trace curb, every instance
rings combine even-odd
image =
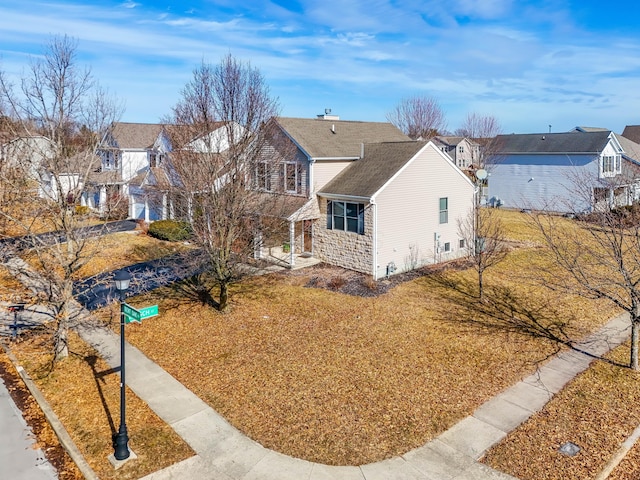
[[[39,406],[48,422],[52,427],[62,446],[67,452],[86,480],[99,480],[99,478],[91,468],[54,412],[36,385],[25,370],[18,362],[16,358],[5,343],[1,342],[2,346],[24,383]]]

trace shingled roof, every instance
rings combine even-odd
[[[116,122],[111,130],[111,135],[115,142],[117,147],[123,149],[146,149],[152,147],[158,136],[165,126],[161,124],[136,123]]]
[[[376,122],[346,121],[322,119],[312,119],[279,117],[276,121],[281,127],[308,156],[312,158],[359,158],[361,154],[361,147],[362,143],[408,141],[409,137],[405,135],[391,123]]]
[[[640,143],[640,125],[627,125],[624,130],[622,134],[622,136],[636,143]]]
[[[364,158],[354,162],[346,168],[323,188],[321,193],[369,198],[381,189],[388,180],[406,164],[425,146],[427,142],[417,141],[407,141],[405,142],[395,142],[366,144]]]
[[[628,159],[637,163],[640,163],[640,144],[637,143],[625,137],[620,135],[615,135],[624,151],[623,156]]]
[[[600,154],[608,142],[611,131],[606,131],[573,132],[563,133],[531,134],[521,134],[499,135],[496,138],[496,146],[498,151],[502,154],[558,154],[562,153],[585,154]]]

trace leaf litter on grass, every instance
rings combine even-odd
[[[305,286],[318,273],[313,268],[304,273],[271,275],[248,280],[243,287],[248,293],[234,297],[229,311],[221,314],[209,308],[172,304],[168,290],[160,302],[161,315],[132,330],[128,339],[248,435],[266,447],[300,458],[333,465],[359,465],[398,455],[425,443],[460,420],[492,396],[534,370],[537,363],[555,351],[550,342],[495,330],[490,336],[470,327],[463,328],[456,318],[457,307],[443,299],[437,287],[425,277],[399,284],[384,294],[373,297],[352,296]],[[605,321],[591,310],[594,324]],[[449,319],[436,314],[448,310]],[[341,275],[341,269],[333,269],[334,275]],[[433,308],[444,301],[440,309]]]

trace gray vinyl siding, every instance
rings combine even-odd
[[[377,242],[376,246],[377,262],[375,267],[376,277],[380,278],[386,275],[388,265],[393,261],[398,273],[423,265],[444,261],[464,255],[465,251],[459,250],[458,220],[469,214],[473,207],[474,187],[465,175],[456,167],[435,147],[428,145],[401,170],[375,197],[377,213],[376,224]],[[448,198],[448,221],[445,225],[440,223],[439,198]],[[435,233],[439,234],[441,250],[436,251]],[[448,241],[452,250],[446,254],[442,249]]]
[[[594,182],[598,178],[599,164],[599,156],[589,155],[516,155],[506,156],[491,169],[488,183],[489,203],[495,203],[498,199],[505,208],[531,209],[560,212],[581,211],[589,208],[588,195],[578,194],[578,183]]]

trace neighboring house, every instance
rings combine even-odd
[[[456,166],[462,169],[467,169],[473,166],[478,167],[478,163],[480,155],[480,145],[469,138],[456,136],[435,136],[432,140],[436,147],[448,155]]]
[[[55,144],[47,137],[38,135],[15,138],[0,146],[0,163],[15,168],[19,168],[30,178],[38,183],[39,187],[39,196],[43,198],[50,197],[53,190],[49,175],[46,172],[48,162],[55,157]]]
[[[107,132],[97,150],[101,163],[99,174],[94,177],[99,193],[92,206],[103,211],[106,202],[111,196],[127,197],[129,202],[129,214],[131,218],[151,221],[164,218],[163,197],[155,192],[150,193],[144,188],[145,182],[151,170],[162,165],[171,149],[164,125],[158,124],[116,122]]]
[[[62,196],[71,198],[74,196],[73,192],[81,192],[85,187],[85,181],[91,168],[87,163],[87,158],[92,156],[79,154],[66,158],[56,158],[56,145],[48,137],[37,135],[16,138],[0,146],[0,164],[5,164],[10,167],[20,168],[28,178],[34,181],[34,191],[37,184],[37,193],[40,198],[56,201]]]
[[[338,117],[325,115],[315,119],[283,118],[274,119],[281,132],[296,147],[274,163],[267,157],[279,154],[270,150],[256,173],[256,186],[266,192],[275,193],[287,199],[277,211],[289,224],[290,265],[294,264],[296,254],[309,254],[329,263],[372,275],[376,279],[461,255],[465,247],[458,236],[457,220],[468,213],[473,206],[474,186],[466,175],[441,151],[432,143],[414,142],[390,123],[341,121]]]
[[[233,132],[236,138],[241,138],[241,126],[235,125],[233,130],[226,129],[227,124],[221,122],[214,125],[213,130],[192,138],[184,138],[191,130],[171,125],[118,122],[114,124],[105,136],[98,149],[101,166],[98,172],[93,175],[92,179],[99,192],[91,205],[103,211],[105,202],[112,196],[123,196],[128,198],[130,217],[148,222],[173,218],[175,211],[172,199],[171,191],[177,188],[182,188],[182,183],[171,161],[171,154],[175,148],[183,149],[195,153],[223,154],[229,147],[229,131]],[[179,142],[175,147],[172,140]]]
[[[622,136],[629,140],[636,143],[636,144],[640,144],[640,125],[627,125],[623,131]]]
[[[638,188],[640,146],[631,141],[608,130],[583,127],[577,127],[574,131],[565,133],[520,134],[500,135],[496,137],[496,162],[491,166],[488,186],[490,203],[513,208],[524,208],[560,212],[572,212],[591,211],[601,202],[627,205],[638,199],[640,192]]]

